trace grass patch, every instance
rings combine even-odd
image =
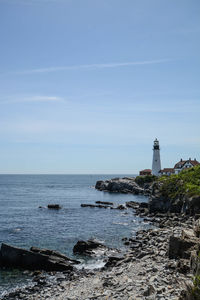
[[[200,166],[195,166],[195,167],[181,171],[180,173],[176,175],[172,175],[167,177],[163,176],[158,179],[158,182],[162,183],[161,190],[161,192],[164,197],[173,199],[182,198],[184,195],[191,196],[197,195],[200,196]]]

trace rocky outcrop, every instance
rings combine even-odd
[[[57,257],[69,262],[69,263],[73,264],[77,264],[81,263],[77,260],[72,259],[61,253],[57,251],[48,249],[41,249],[37,247],[31,247],[30,250],[31,251],[35,253],[37,253],[49,256],[50,257]]]
[[[144,189],[142,188],[136,183],[134,178],[130,178],[127,177],[123,178],[115,178],[110,180],[102,181],[97,181],[95,188],[101,191],[115,192],[124,193],[140,194],[144,193]]]
[[[55,210],[61,209],[61,206],[58,204],[50,204],[46,207],[49,209],[57,209]]]
[[[196,238],[194,235],[190,235],[190,237],[187,233],[187,236],[170,236],[169,243],[169,258],[172,259],[182,258],[185,259],[190,259],[191,253],[193,250],[197,249],[200,242],[200,239]]]
[[[30,270],[34,270],[57,271],[72,271],[73,269],[72,263],[73,264],[78,262],[70,259],[64,255],[57,252],[51,250],[35,248],[33,247],[29,250],[24,249],[12,246],[2,243],[0,253],[0,266],[16,268],[20,268]]]
[[[105,245],[104,245],[98,241],[94,239],[90,239],[92,240],[84,241],[78,241],[75,245],[73,249],[73,251],[75,254],[88,255],[93,255],[94,253],[93,249],[94,250],[101,248],[105,249],[106,248]]]
[[[139,203],[134,201],[128,201],[130,202],[126,202],[126,206],[129,208],[137,209],[139,207]]]
[[[116,209],[123,210],[127,208],[125,206],[121,204],[122,205],[118,205]]]
[[[195,215],[200,214],[200,197],[199,195],[195,195],[187,199],[186,197],[186,202],[185,200],[187,206],[186,208],[189,214],[191,215]]]
[[[113,256],[109,256],[107,259],[107,261],[105,265],[105,268],[110,267],[112,267],[116,265],[123,260],[124,260],[124,256],[120,255],[111,255]]]
[[[96,208],[106,208],[104,209],[110,208],[110,206],[99,204],[100,205],[95,204],[97,205],[93,204],[81,204],[81,207],[85,207]]]
[[[81,207],[85,207],[96,208],[113,209],[124,210],[126,209],[126,206],[121,204],[122,205],[119,205],[115,207],[114,207],[110,205],[106,205],[98,204],[99,205],[95,204],[81,204]]]
[[[180,214],[182,213],[190,215],[193,215],[200,214],[200,196],[196,195],[189,197],[186,195],[178,195],[177,198],[171,198],[170,193],[166,194],[162,192],[162,184],[157,182],[153,185],[152,192],[152,193],[149,200],[149,213],[167,213],[167,212]]]
[[[101,201],[97,201],[94,203],[99,204],[100,204],[112,206],[113,204],[113,202]]]
[[[162,177],[161,178],[153,176],[138,176],[135,178],[128,177],[120,178],[114,178],[109,180],[103,181],[97,181],[95,188],[102,191],[124,193],[141,194],[149,196],[149,201],[148,210],[150,214],[161,213],[174,213],[179,214],[183,213],[187,215],[195,215],[200,214],[200,190],[199,186],[200,170],[200,165],[181,172],[177,175]],[[147,208],[144,208],[146,213]]]
[[[159,181],[153,183],[151,191],[151,195],[149,199],[149,213],[175,213],[179,214],[183,212],[186,213],[188,199],[184,199],[184,196],[178,195],[177,198],[172,198],[170,192],[170,190],[165,191],[164,189],[163,191],[163,183]]]

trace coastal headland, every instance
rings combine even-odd
[[[180,174],[158,178],[154,176],[144,176],[133,178],[116,178],[109,180],[96,182],[96,188],[101,192],[127,193],[147,195],[150,201],[139,203],[131,201],[117,207],[112,203],[95,203],[91,208],[91,212],[95,208],[130,210],[135,214],[143,218],[144,222],[150,225],[147,230],[139,230],[134,237],[124,237],[123,241],[127,251],[110,249],[100,243],[92,241],[81,241],[74,247],[75,251],[81,251],[81,255],[95,256],[99,251],[105,255],[105,264],[103,268],[92,270],[81,270],[73,264],[73,268],[61,272],[36,270],[32,272],[34,285],[15,291],[1,299],[66,299],[70,300],[103,299],[139,300],[146,299],[166,299],[173,300],[200,299],[200,264],[199,260],[200,246],[200,167],[198,166],[181,172]]]

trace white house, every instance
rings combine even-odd
[[[159,172],[161,176],[164,175],[171,176],[169,175],[174,174],[174,168],[165,168],[161,170],[159,171],[161,172]]]
[[[190,157],[189,160],[185,160],[181,159],[178,163],[175,164],[174,169],[174,173],[176,174],[180,173],[183,169],[190,168],[200,164],[196,159],[192,160]]]

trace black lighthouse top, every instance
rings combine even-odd
[[[154,142],[153,149],[154,150],[160,150],[159,144],[159,140],[158,142],[157,137]]]

